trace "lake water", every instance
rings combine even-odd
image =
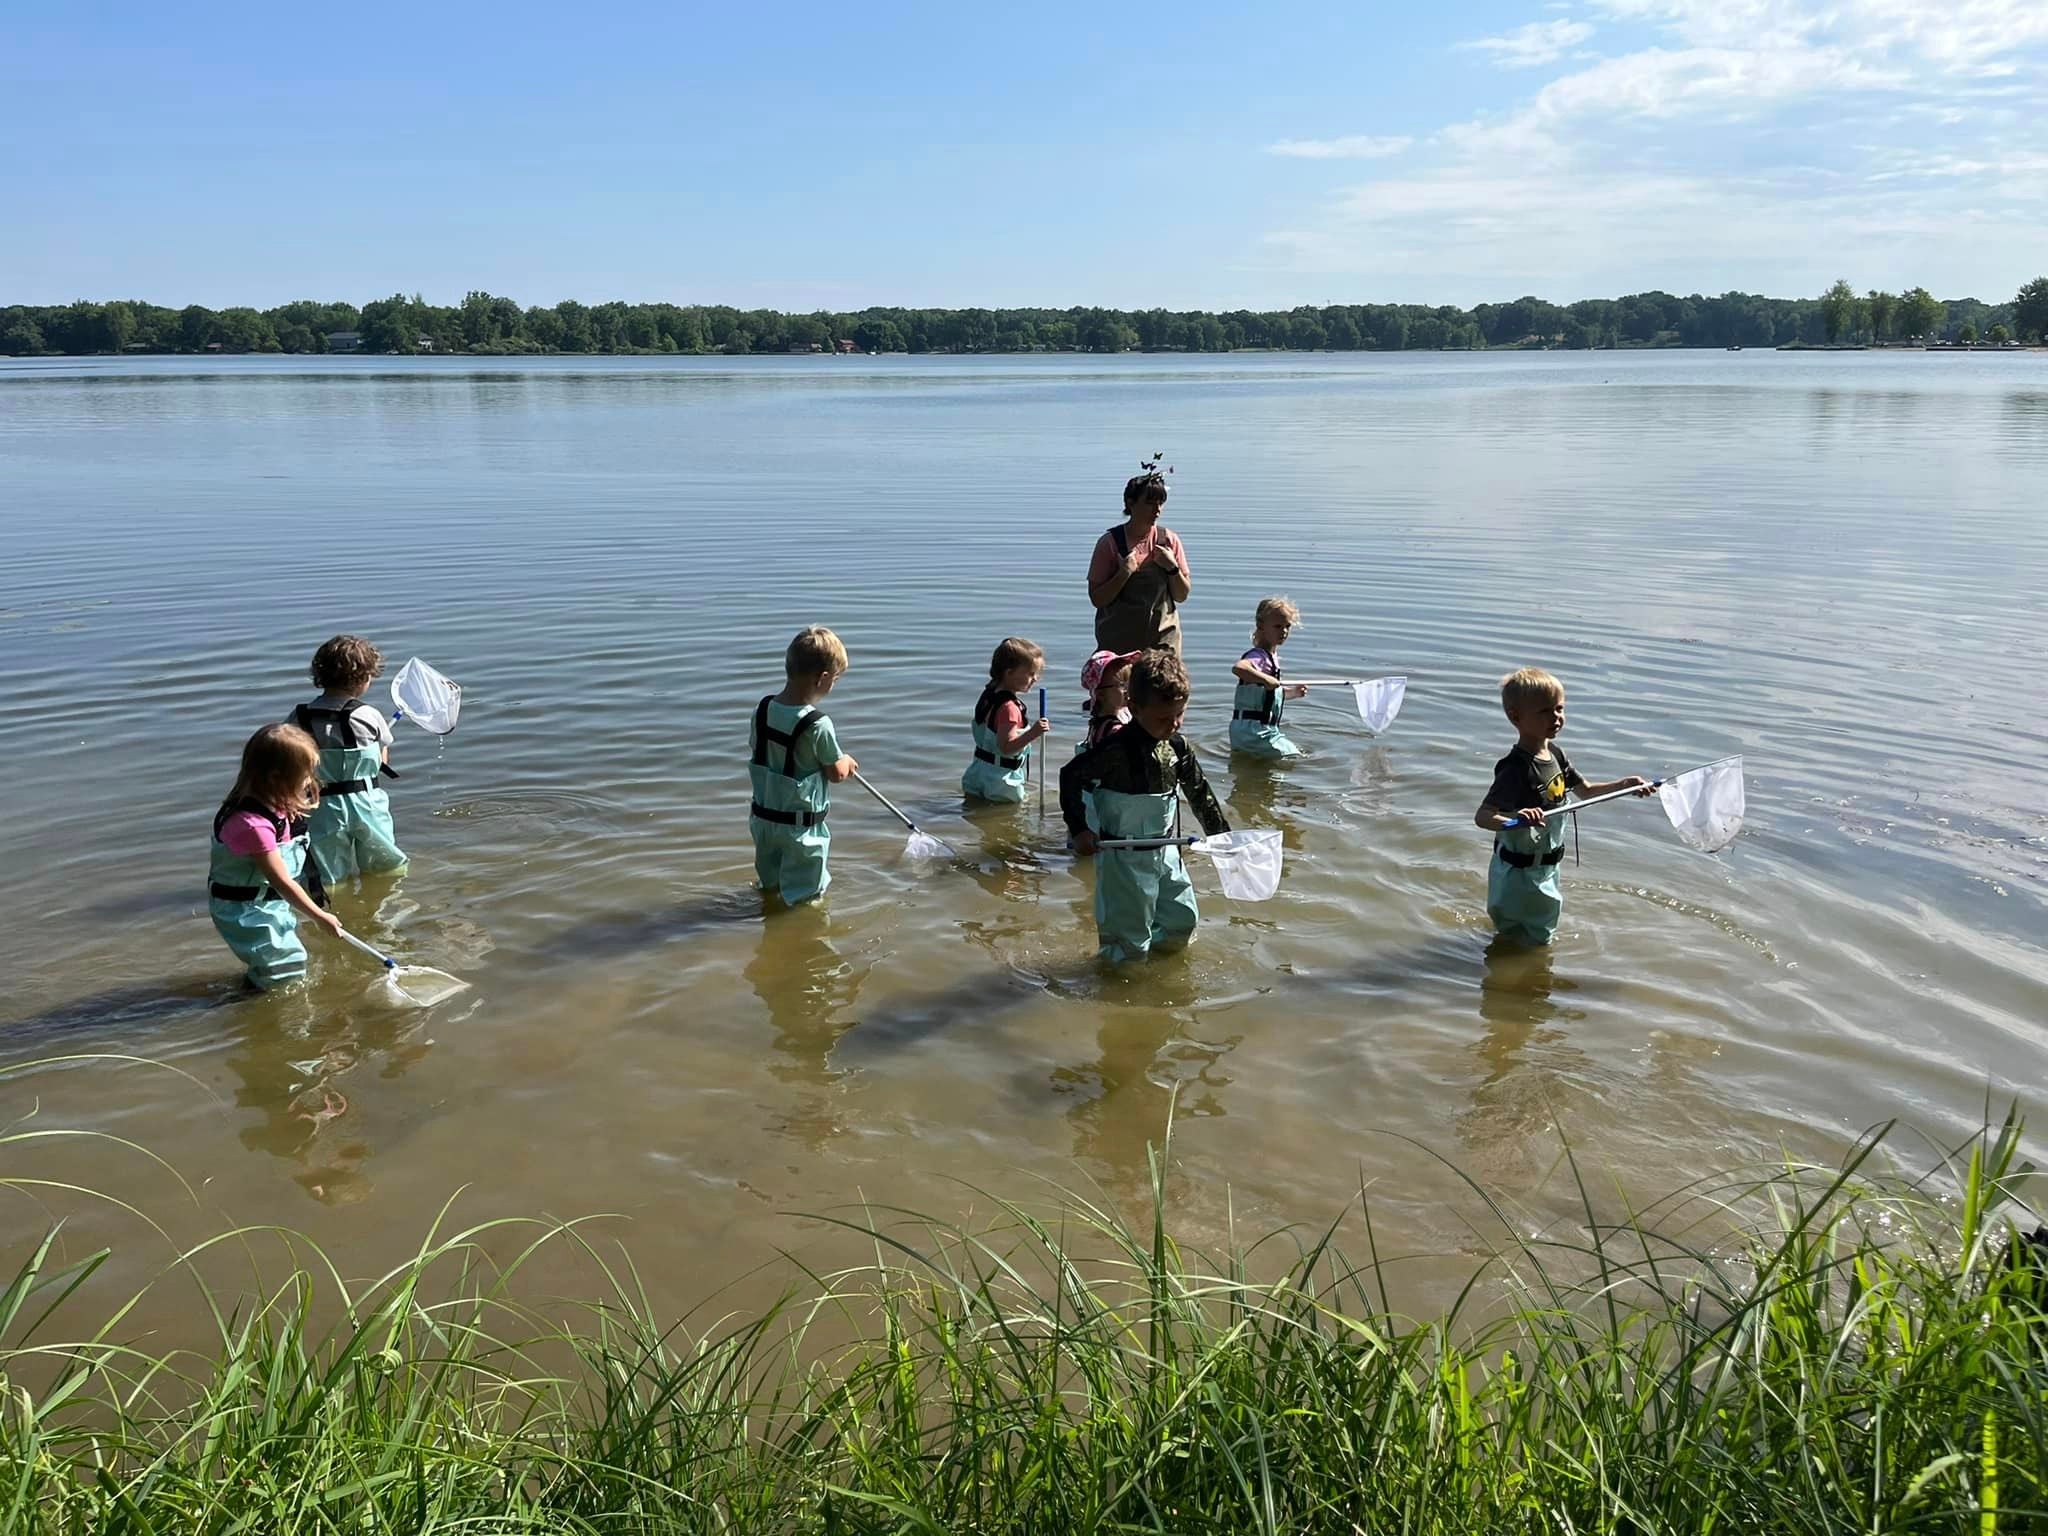
[[[1781,1146],[1822,1156],[1892,1116],[1948,1137],[2048,1075],[2048,726],[2048,357],[1745,354],[475,361],[0,362],[0,848],[0,1063],[100,1052],[175,1065],[73,1064],[0,1079],[0,1115],[130,1137],[193,1181],[195,1231],[220,1216],[301,1226],[363,1268],[409,1249],[458,1186],[464,1214],[615,1212],[662,1295],[686,1300],[819,1232],[796,1217],[864,1198],[954,1215],[1051,1178],[1135,1202],[1176,1092],[1174,1191],[1191,1236],[1327,1220],[1365,1184],[1392,1249],[1455,1257],[1474,1242],[1436,1153],[1541,1222],[1570,1207],[1555,1171],[1560,1131],[1589,1165],[1651,1193]],[[1176,467],[1168,515],[1191,557],[1189,732],[1237,823],[1284,830],[1287,876],[1274,902],[1231,906],[1197,866],[1205,923],[1187,955],[1117,972],[1095,965],[1089,869],[1064,852],[1056,809],[965,810],[957,788],[988,651],[1009,632],[1040,641],[1068,741],[1091,637],[1083,571],[1127,474],[1156,449]],[[381,1008],[362,963],[316,939],[313,982],[290,995],[248,998],[203,906],[206,830],[248,732],[301,700],[316,643],[345,629],[430,661],[465,685],[462,726],[443,743],[402,724],[392,801],[412,872],[342,900],[352,927],[476,985],[430,1013]],[[1571,693],[1565,745],[1593,778],[1747,755],[1749,825],[1721,857],[1686,851],[1653,804],[1590,811],[1553,952],[1489,959],[1478,801],[1510,739],[1495,681],[1526,662],[1560,672]],[[836,627],[853,659],[829,709],[869,777],[961,850],[959,865],[907,865],[901,829],[851,785],[835,794],[834,885],[823,909],[762,917],[745,823],[747,714],[806,622]],[[1378,741],[1342,709],[1293,711],[1307,759],[1272,770],[1228,756],[1228,669],[1266,592],[1290,592],[1306,617],[1285,655],[1296,674],[1405,672],[1407,708]],[[12,1159],[164,1206],[163,1176],[109,1144]]]

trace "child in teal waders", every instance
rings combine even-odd
[[[1098,745],[1072,759],[1060,773],[1060,809],[1077,854],[1096,854],[1098,839],[1163,838],[1177,835],[1179,796],[1185,791],[1206,836],[1228,831],[1230,826],[1180,728],[1191,689],[1187,673],[1175,652],[1157,648],[1142,654],[1129,670],[1131,721]],[[1179,847],[1102,849],[1098,860],[1095,905],[1102,957],[1115,962],[1144,956],[1156,948],[1191,941],[1200,914]]]
[[[322,692],[316,699],[293,710],[292,722],[313,739],[319,750],[320,803],[310,815],[311,855],[323,883],[333,887],[359,875],[402,872],[409,861],[396,842],[388,795],[379,785],[380,777],[398,777],[387,761],[394,734],[380,711],[362,700],[382,668],[383,657],[375,645],[358,636],[340,635],[321,645],[312,660],[311,677]]]
[[[1649,795],[1653,787],[1638,775],[1600,783],[1587,782],[1554,740],[1565,722],[1565,690],[1560,680],[1543,669],[1524,668],[1501,680],[1501,706],[1518,733],[1517,745],[1496,764],[1494,780],[1475,816],[1475,824],[1496,834],[1488,881],[1488,914],[1502,937],[1530,946],[1550,944],[1562,914],[1560,865],[1564,856],[1567,814],[1555,814],[1573,790],[1586,797],[1634,787]],[[1504,829],[1504,822],[1518,819],[1524,824]]]
[[[815,626],[801,631],[786,649],[786,684],[781,693],[764,697],[755,708],[750,734],[750,776],[752,787],[749,828],[754,843],[756,871],[763,891],[793,905],[817,899],[828,887],[830,785],[850,778],[858,767],[854,758],[842,753],[831,721],[817,707],[849,665],[846,648],[832,630]]]
[[[303,977],[307,962],[306,950],[296,931],[301,916],[338,933],[340,923],[299,883],[308,861],[307,814],[315,808],[318,749],[309,735],[293,725],[265,726],[245,743],[238,778],[213,820],[209,874],[209,914],[223,941],[248,968],[248,981],[262,991]]]
[[[1043,652],[1031,641],[1008,637],[996,647],[990,665],[990,680],[977,701],[972,718],[973,757],[963,775],[962,788],[965,795],[997,803],[1022,803],[1029,781],[1029,751],[1051,729],[1048,720],[1029,723],[1021,695],[1036,685],[1043,668]]]
[[[1260,759],[1277,760],[1301,756],[1301,750],[1280,728],[1285,701],[1306,696],[1306,686],[1283,684],[1278,652],[1293,628],[1300,626],[1300,612],[1287,597],[1271,596],[1262,599],[1256,607],[1252,646],[1232,669],[1236,680],[1230,738],[1232,749]]]

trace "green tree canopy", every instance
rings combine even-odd
[[[1857,301],[1855,291],[1846,279],[1838,279],[1821,297],[1820,304],[1827,341],[1831,344],[1838,342],[1844,334],[1852,329]]]
[[[2014,326],[2021,339],[2037,341],[2048,340],[2048,276],[2038,277],[2021,287],[2012,304]]]
[[[1930,338],[1939,331],[1945,318],[1945,309],[1924,286],[1909,289],[1901,296],[1895,324],[1899,333],[1908,338]]]

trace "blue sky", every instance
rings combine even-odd
[[[531,303],[621,297],[802,309],[886,303],[1226,307],[1374,301],[1461,303],[1533,292],[1562,301],[1644,288],[1810,294],[1832,280],[2000,300],[2048,266],[2048,0],[1495,0],[1436,8],[1282,0],[1264,5],[821,6],[363,4],[355,8],[11,2],[6,23],[9,88],[0,98],[0,303],[125,296],[218,305],[421,292],[442,303],[480,287]]]

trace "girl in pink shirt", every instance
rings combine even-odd
[[[309,735],[293,725],[264,726],[245,744],[238,779],[213,820],[209,877],[209,913],[223,940],[248,967],[248,981],[262,990],[303,977],[306,969],[306,950],[296,931],[301,915],[337,933],[341,925],[298,883],[307,858],[306,814],[317,804],[318,748]]]

